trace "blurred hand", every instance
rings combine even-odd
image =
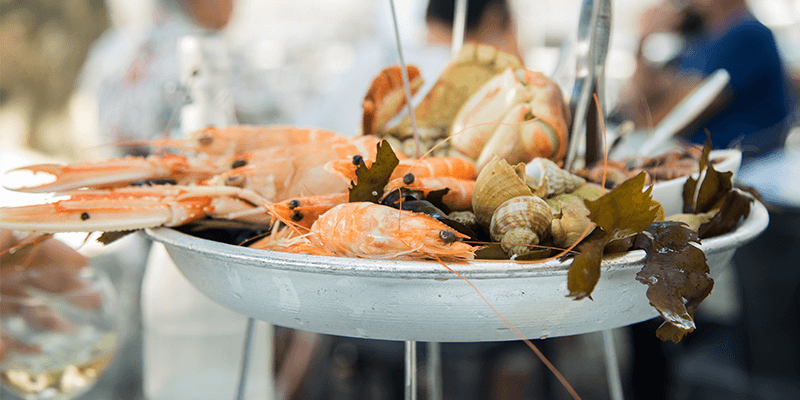
[[[65,330],[69,328],[68,322],[52,310],[42,306],[27,306],[22,301],[30,296],[30,291],[39,291],[55,295],[69,294],[68,301],[82,308],[89,309],[97,309],[101,306],[102,298],[98,292],[86,291],[86,283],[79,278],[78,274],[83,267],[87,265],[87,259],[70,247],[52,237],[34,233],[28,234],[0,229],[0,315],[4,318],[14,315],[23,317],[32,328],[40,330]],[[0,330],[0,360],[11,351],[26,353],[37,352],[36,348],[12,339]]]

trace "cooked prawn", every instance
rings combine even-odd
[[[446,225],[424,214],[400,210],[377,204],[365,202],[355,202],[338,205],[320,216],[312,226],[311,233],[308,237],[311,243],[332,254],[351,257],[421,259],[428,258],[438,258],[444,260],[460,260],[473,259],[475,251],[474,247],[457,239],[467,239],[466,235],[454,231]]]
[[[469,180],[474,180],[477,175],[475,166],[471,161],[457,157],[429,157],[420,159],[401,159],[391,176],[390,179],[394,179],[401,178],[407,174],[412,173],[416,178],[429,177],[451,177]],[[326,164],[325,169],[348,180],[357,181],[356,171],[358,163],[351,158],[346,158],[332,161]],[[364,158],[364,162],[368,167],[372,165],[373,160]]]

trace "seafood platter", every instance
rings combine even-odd
[[[348,137],[326,130],[278,126],[208,127],[183,140],[162,140],[151,143],[153,155],[65,165],[39,164],[12,171],[52,176],[52,182],[9,189],[56,195],[50,203],[0,208],[0,228],[45,232],[103,232],[100,240],[111,241],[125,233],[144,229],[148,237],[164,244],[179,269],[198,289],[217,302],[240,313],[278,325],[320,333],[379,339],[435,341],[491,341],[571,335],[620,327],[662,315],[666,322],[662,339],[678,340],[694,328],[693,311],[711,292],[714,277],[726,267],[735,249],[757,236],[768,224],[766,207],[731,184],[741,158],[738,151],[689,148],[647,158],[603,162],[572,171],[562,169],[571,117],[560,88],[543,74],[525,69],[517,58],[488,45],[465,45],[414,110],[414,119],[397,115],[406,104],[401,75],[405,72],[412,92],[422,86],[418,69],[391,67],[381,72],[365,96],[362,136]]]

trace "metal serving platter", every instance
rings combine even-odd
[[[250,249],[197,238],[168,228],[146,229],[146,235],[155,241],[163,243],[180,271],[199,290],[218,303],[242,314],[278,325],[312,332],[373,339],[460,342],[514,340],[519,339],[493,312],[470,285],[436,262],[359,259],[305,255]],[[491,304],[529,339],[572,335],[615,328],[639,322],[658,316],[645,297],[646,286],[635,280],[635,275],[643,267],[644,251],[634,251],[619,256],[609,257],[603,261],[601,278],[590,300],[575,301],[567,297],[566,275],[570,262],[553,261],[537,264],[478,261],[447,264],[471,280]],[[719,237],[703,240],[702,247],[708,259],[712,277],[718,276],[727,267],[735,249],[750,241],[766,228],[769,218],[766,208],[756,201],[749,216],[734,232]]]

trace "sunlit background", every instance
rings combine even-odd
[[[114,88],[98,88],[97,76],[127,76],[133,83],[149,70],[153,75],[162,72],[162,64],[136,64],[142,50],[157,52],[144,45],[160,17],[159,6],[181,0],[0,0],[0,148],[36,152],[36,162],[43,157],[65,160],[94,159],[106,154],[114,140],[157,138],[177,122],[180,102],[159,121],[168,126],[149,125],[133,137],[119,136],[106,124],[101,105],[120,104],[110,111],[135,121],[150,104],[136,101],[136,97],[115,103]],[[237,105],[235,122],[255,124],[286,124],[331,129],[347,135],[357,135],[361,125],[361,102],[371,81],[383,67],[399,63],[388,0],[235,0],[232,20],[222,32],[234,64],[231,94]],[[521,54],[527,67],[550,75],[568,95],[574,78],[574,45],[582,0],[511,0],[512,16],[516,24]],[[617,103],[622,88],[635,72],[640,17],[644,11],[662,0],[614,0],[612,32],[606,69],[607,79],[606,99],[610,109]],[[395,0],[406,62],[418,65],[425,81],[433,82],[449,57],[449,48],[429,45],[426,40],[425,8],[428,0]],[[774,32],[788,70],[796,85],[800,83],[800,0],[748,0],[752,13]],[[179,97],[177,77],[155,87],[143,87],[149,96]],[[139,377],[112,375],[111,379],[131,381],[135,392]],[[725,307],[736,302],[722,296],[721,313],[735,312]],[[109,386],[125,391],[124,383],[105,383]]]

